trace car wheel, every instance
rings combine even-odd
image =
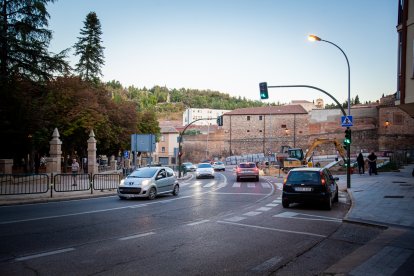
[[[179,194],[179,185],[177,185],[179,184],[175,185],[172,193],[175,197],[176,196]]]
[[[290,203],[289,205],[289,201],[286,200],[282,200],[282,204],[283,208],[289,208]]]
[[[325,207],[327,210],[331,210],[332,208],[332,199],[329,197],[326,203]]]
[[[259,180],[259,176],[256,177],[256,182],[260,181]]]
[[[121,200],[125,200],[126,198],[127,197],[119,196],[120,201]]]
[[[157,194],[156,190],[153,186],[152,189],[151,187],[148,193],[148,199],[151,200],[155,199],[155,198]]]
[[[339,201],[338,189],[336,189],[336,194],[335,192],[334,200],[332,201],[337,202]]]
[[[236,177],[236,181],[239,182],[240,182],[240,178],[238,177]]]

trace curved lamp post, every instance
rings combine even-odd
[[[322,41],[330,44],[334,46],[341,51],[345,58],[347,63],[348,69],[348,117],[350,114],[350,68],[349,61],[345,53],[339,46],[332,42],[327,40],[322,39],[319,37],[315,35],[312,34],[307,37],[311,41]],[[350,181],[350,144],[347,148],[347,188],[351,188]]]

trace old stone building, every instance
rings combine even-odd
[[[308,136],[309,114],[301,105],[285,105],[283,106],[270,106],[254,108],[244,108],[234,110],[223,115],[223,128],[225,135],[224,148],[228,151],[230,155],[236,155],[254,153],[263,153],[274,152],[283,145],[288,145],[292,147],[302,147],[308,144],[303,138]]]

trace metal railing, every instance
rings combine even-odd
[[[50,191],[50,197],[53,197],[53,192],[69,192],[90,191],[92,194],[94,190],[113,190],[117,188],[120,181],[120,175],[115,173],[109,174],[97,174],[93,175],[89,174],[82,174],[63,173],[49,176],[48,174],[0,174],[0,196],[46,193]]]
[[[32,194],[47,193],[49,190],[49,176],[46,174],[0,174],[0,195],[9,195],[28,194]]]

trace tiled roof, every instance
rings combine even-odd
[[[308,112],[300,105],[283,105],[279,106],[267,106],[261,107],[245,108],[237,109],[227,113],[223,114],[224,116],[229,115],[269,115],[282,114],[307,114]]]
[[[178,133],[177,129],[171,126],[161,126],[160,131],[162,133]]]

